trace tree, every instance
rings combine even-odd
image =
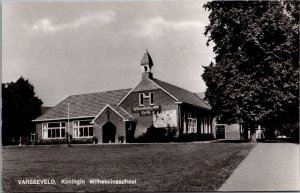
[[[287,122],[299,121],[299,47],[298,43],[299,39],[299,1],[213,1],[205,4],[204,8],[210,11],[209,19],[210,23],[205,30],[205,35],[208,36],[208,44],[213,41],[215,45],[213,49],[216,55],[215,62],[204,68],[204,72],[202,76],[207,85],[207,89],[205,95],[210,104],[215,115],[219,115],[224,123],[246,123],[250,125],[251,140],[256,142],[255,135],[255,125],[262,124],[274,124],[278,125]]]
[[[41,106],[43,102],[35,95],[34,88],[32,84],[30,84],[28,80],[21,77],[15,82],[6,83],[2,83],[2,134],[3,144],[9,144],[11,138],[19,139],[20,136],[29,136],[30,132],[35,132],[35,124],[31,121],[41,114]]]

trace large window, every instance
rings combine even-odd
[[[66,126],[65,128],[65,122],[54,122],[52,123],[43,123],[42,126],[43,133],[42,134],[42,138],[45,139],[52,139],[61,138],[65,138],[66,134],[65,133]]]
[[[150,92],[146,93],[139,93],[139,104],[140,106],[144,106],[145,99],[148,99],[150,105],[154,105],[153,92]]]
[[[189,112],[188,114],[187,112],[187,133],[197,133],[197,118],[195,118],[191,115],[193,114]]]
[[[188,118],[188,133],[196,133],[197,131],[197,119],[195,118]]]
[[[74,138],[80,138],[93,137],[93,125],[91,123],[92,120],[86,120],[84,121],[74,121],[73,123],[74,133],[73,131]]]

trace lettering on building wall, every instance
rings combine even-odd
[[[156,105],[156,106],[140,107],[131,108],[132,113],[139,113],[141,117],[142,116],[153,116],[151,115],[161,111],[161,106]]]
[[[163,110],[163,111],[153,114],[153,126],[158,128],[161,127],[169,127],[167,126],[173,127],[177,127],[177,115],[176,110]]]

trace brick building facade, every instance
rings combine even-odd
[[[176,136],[188,133],[213,133],[212,117],[210,107],[196,94],[181,88],[154,78],[151,70],[153,66],[152,59],[147,51],[141,60],[142,74],[142,79],[136,86],[131,89],[123,89],[103,92],[78,95],[73,95],[67,98],[33,121],[36,123],[37,141],[41,140],[56,139],[65,139],[68,133],[74,138],[82,139],[83,138],[95,138],[98,143],[124,143],[129,142],[145,133],[148,127],[165,128],[170,127],[176,129]]]

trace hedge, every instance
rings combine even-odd
[[[68,139],[66,138],[62,138],[64,139],[44,139],[40,140],[35,144],[39,145],[43,145],[60,144],[68,144]],[[95,137],[91,137],[93,138],[72,138],[70,142],[72,144],[89,144],[98,143],[98,139]]]
[[[197,133],[183,134],[176,138],[177,128],[170,127],[166,128],[156,128],[152,126],[147,129],[146,133],[143,134],[134,140],[135,143],[141,143],[158,142],[162,143],[167,142],[183,142],[202,141],[206,141],[213,140],[215,139],[213,135],[211,134],[201,134]]]

